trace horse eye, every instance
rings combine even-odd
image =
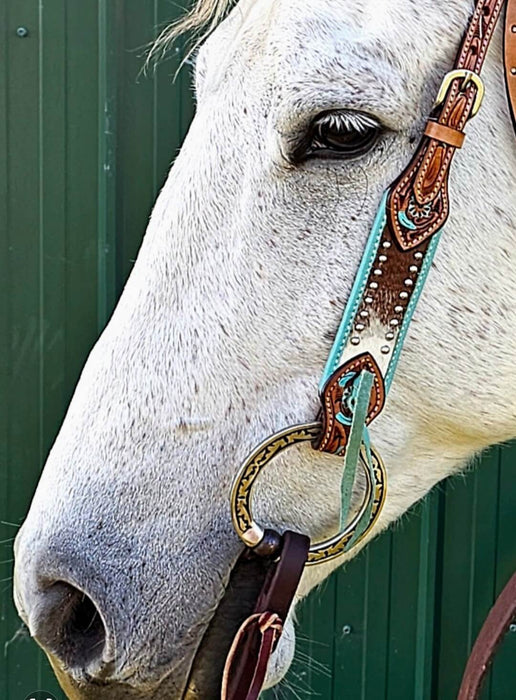
[[[330,158],[351,159],[363,155],[372,149],[381,133],[381,125],[369,115],[356,112],[328,112],[318,116],[313,122],[303,145],[304,158]]]

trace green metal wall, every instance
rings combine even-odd
[[[185,70],[173,85],[180,50],[150,78],[140,74],[143,46],[155,36],[156,30],[173,17],[176,5],[167,0],[0,0],[0,278],[2,286],[0,321],[0,636],[0,698],[21,700],[40,686],[62,697],[43,657],[21,626],[11,603],[12,539],[25,514],[42,465],[59,426],[85,358],[106,321],[133,263],[152,204],[191,118],[190,78]],[[494,448],[470,476],[448,482],[345,569],[338,572],[302,608],[298,658],[289,679],[273,695],[290,700],[314,696],[324,699],[453,699],[471,642],[494,597],[516,566],[516,485],[516,448]],[[508,634],[483,697],[495,700],[516,699],[516,634]],[[19,26],[28,29],[28,36],[17,36]]]

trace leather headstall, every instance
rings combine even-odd
[[[445,76],[431,116],[427,122],[421,142],[409,164],[389,189],[385,214],[374,253],[369,262],[369,271],[349,322],[349,331],[335,359],[337,365],[322,390],[322,414],[323,430],[314,447],[322,451],[341,454],[345,448],[349,433],[349,424],[336,421],[334,416],[347,412],[342,400],[348,389],[342,377],[351,376],[366,367],[374,374],[374,385],[367,420],[368,424],[381,412],[398,354],[396,346],[402,341],[430,261],[435,247],[430,245],[433,236],[440,232],[449,215],[448,177],[454,155],[464,142],[466,122],[478,111],[483,95],[480,72],[504,0],[478,2],[459,50],[453,69]],[[512,41],[510,45],[516,59],[516,33],[511,28],[505,31]],[[509,67],[506,71],[514,83],[516,79]],[[516,0],[511,0],[512,12],[516,9]]]
[[[263,684],[269,658],[279,638],[305,565],[315,565],[347,553],[372,531],[385,500],[387,484],[384,466],[370,443],[367,426],[382,412],[410,321],[428,273],[450,206],[448,184],[450,168],[456,151],[464,145],[466,123],[481,107],[484,89],[480,74],[504,0],[478,0],[459,48],[453,68],[445,76],[419,144],[409,164],[384,194],[320,383],[321,414],[319,422],[289,427],[265,440],[245,460],[232,486],[231,506],[235,532],[254,553],[274,560],[253,614],[242,625],[234,641],[226,663],[222,692],[223,700],[256,700]],[[251,493],[255,481],[268,462],[291,445],[309,441],[315,449],[344,457],[344,474],[341,487],[341,533],[321,543],[310,543],[307,537],[293,533],[280,534],[259,526],[252,518]],[[459,700],[474,700],[495,649],[516,612],[516,573],[495,605],[477,641],[465,673]],[[504,36],[505,77],[512,118],[516,126],[516,0],[507,0]],[[366,493],[358,512],[351,505],[351,493],[358,464],[365,474]]]

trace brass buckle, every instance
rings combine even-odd
[[[484,84],[480,76],[476,73],[470,70],[464,69],[456,69],[447,73],[444,77],[436,99],[434,105],[434,109],[444,103],[450,87],[454,80],[460,78],[464,79],[461,86],[461,91],[465,91],[469,84],[473,84],[476,88],[475,100],[470,114],[470,118],[476,115],[481,106],[485,91]]]
[[[231,496],[231,509],[234,528],[242,541],[249,547],[256,547],[264,538],[264,529],[254,521],[251,508],[252,492],[255,481],[267,463],[288,447],[306,441],[312,441],[320,435],[321,423],[311,423],[292,426],[273,435],[260,444],[244,461],[234,481]],[[365,475],[366,487],[364,499],[357,513],[343,531],[323,541],[310,546],[307,565],[324,563],[352,550],[370,531],[376,522],[384,504],[386,495],[386,475],[385,468],[378,454],[371,448],[375,480],[374,486],[363,455],[360,461]],[[345,547],[353,537],[361,519],[372,502],[371,511],[366,529],[349,549]]]

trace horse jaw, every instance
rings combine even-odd
[[[137,263],[111,321],[90,356],[17,542],[17,599],[20,611],[36,637],[40,621],[32,603],[49,581],[63,580],[89,593],[105,619],[106,648],[114,650],[108,697],[180,697],[198,644],[221,597],[240,546],[232,530],[228,506],[229,486],[242,458],[268,434],[287,425],[313,419],[317,412],[317,383],[353,279],[382,190],[394,179],[412,152],[444,70],[451,64],[471,3],[421,3],[404,0],[382,4],[351,1],[264,0],[237,8],[206,43],[197,60],[198,111],[182,150],[159,197]],[[500,42],[495,42],[485,70],[488,95],[480,115],[468,127],[468,139],[451,175],[452,214],[412,326],[384,415],[371,428],[390,475],[387,503],[373,536],[386,527],[440,480],[457,470],[479,449],[514,436],[516,408],[515,348],[506,331],[515,327],[515,279],[509,252],[513,247],[516,203],[512,194],[513,150],[499,71]],[[320,538],[334,532],[338,518],[341,462],[306,449],[293,452],[269,467],[256,498],[256,518],[280,529],[289,527]],[[288,153],[316,114],[336,107],[373,113],[388,128],[379,146],[369,155],[351,162],[315,161],[294,167]],[[267,684],[278,681],[288,665],[293,643],[286,635]],[[88,697],[87,668],[69,666],[60,672],[74,679],[76,697]],[[322,581],[337,564],[329,564],[306,571],[298,597]]]

